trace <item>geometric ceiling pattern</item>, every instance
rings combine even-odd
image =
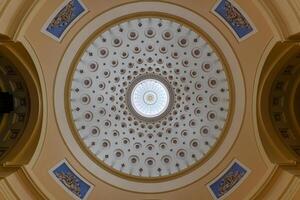
[[[168,19],[150,18],[140,18],[114,25],[97,37],[84,51],[70,79],[70,107],[74,128],[82,141],[92,154],[109,167],[126,174],[141,177],[162,177],[172,175],[193,166],[201,160],[215,145],[220,137],[226,123],[230,103],[228,82],[223,64],[217,54],[205,40],[191,29]]]
[[[299,99],[299,45],[300,25],[298,0],[280,1],[255,0],[251,3],[238,0],[171,1],[109,1],[79,0],[33,1],[3,0],[0,5],[0,130],[5,130],[1,136],[0,152],[4,152],[0,158],[0,199],[100,199],[157,199],[161,200],[198,199],[300,199],[299,164]]]

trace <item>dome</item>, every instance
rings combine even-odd
[[[61,199],[92,200],[97,199],[120,200],[160,200],[205,199],[209,200],[240,199],[299,199],[300,124],[299,103],[300,96],[299,43],[300,35],[299,0],[280,1],[258,0],[249,1],[235,0],[138,1],[124,0],[107,1],[103,0],[59,0],[55,1],[3,0],[0,5],[0,199]]]
[[[70,111],[74,125],[80,139],[93,155],[107,167],[112,168],[124,174],[146,178],[158,178],[175,174],[195,165],[206,156],[215,145],[221,136],[226,123],[230,104],[230,88],[225,68],[218,54],[207,40],[185,24],[180,24],[172,19],[150,18],[141,17],[113,25],[104,30],[85,47],[70,78]]]

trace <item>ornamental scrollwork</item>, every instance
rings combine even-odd
[[[80,197],[81,197],[80,181],[79,181],[77,177],[70,172],[55,172],[55,175],[59,180],[62,183],[73,193],[77,196]]]
[[[233,26],[244,28],[251,28],[251,26],[249,22],[247,20],[229,1],[225,1],[225,5],[224,7],[226,11],[226,16],[225,16],[227,21],[231,23],[232,23]]]
[[[220,196],[224,195],[226,193],[238,183],[241,178],[245,175],[245,172],[237,171],[230,171],[222,180],[219,186],[219,192]]]
[[[74,12],[74,2],[72,1],[70,1],[57,15],[51,22],[49,26],[50,29],[58,27],[60,27],[64,26],[68,24],[72,21],[72,16]]]

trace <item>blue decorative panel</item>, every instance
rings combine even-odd
[[[60,41],[63,37],[67,31],[81,16],[87,12],[87,10],[83,3],[79,0],[67,0],[60,6],[48,20],[44,26],[42,30],[42,32],[54,39],[58,41]]]
[[[56,182],[64,188],[64,190],[68,192],[74,199],[83,200],[87,198],[93,187],[90,183],[89,183],[76,172],[70,165],[66,160],[63,160],[50,170],[49,172]]]
[[[237,188],[248,175],[250,172],[250,170],[239,162],[240,161],[234,160],[229,167],[223,173],[210,183],[208,187],[211,193],[215,199],[221,199],[226,197],[227,196]]]
[[[219,0],[217,4],[214,6],[213,11],[233,32],[234,34],[238,39],[240,41],[247,38],[256,32],[256,29],[252,23],[251,23],[249,18],[245,12],[232,0]]]

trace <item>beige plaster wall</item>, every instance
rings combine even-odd
[[[24,33],[24,37],[34,50],[36,56],[39,61],[44,78],[46,88],[48,113],[47,111],[47,127],[45,137],[41,151],[35,163],[32,167],[33,172],[43,186],[57,199],[71,199],[69,195],[50,177],[48,170],[65,157],[69,162],[81,175],[95,186],[93,191],[90,196],[90,199],[108,199],[116,200],[151,199],[174,200],[188,199],[193,200],[200,199],[212,199],[210,194],[205,185],[212,180],[222,172],[235,157],[252,170],[250,175],[240,187],[236,191],[231,194],[230,199],[242,199],[247,197],[250,193],[254,195],[259,190],[258,186],[263,186],[265,181],[266,177],[271,176],[270,172],[273,166],[265,158],[265,154],[259,146],[256,135],[254,125],[254,120],[252,116],[253,108],[254,83],[262,56],[272,44],[272,40],[275,36],[265,17],[252,1],[240,0],[236,0],[240,5],[248,14],[257,28],[258,32],[247,40],[238,42],[230,30],[215,16],[210,11],[216,1],[214,0],[179,0],[165,1],[183,6],[197,13],[205,18],[217,27],[231,45],[239,61],[244,76],[246,96],[246,109],[242,127],[238,137],[233,147],[220,164],[208,174],[196,182],[184,188],[169,192],[158,194],[141,194],[122,190],[109,185],[98,179],[86,170],[73,156],[65,144],[57,126],[53,104],[54,83],[57,69],[63,54],[72,39],[80,29],[96,16],[105,11],[111,8],[131,1],[118,0],[85,0],[83,1],[90,11],[75,24],[66,35],[60,44],[43,34],[40,30],[48,18],[61,3],[61,0],[50,0],[40,4],[40,9],[35,14],[27,25],[28,27]],[[284,181],[284,188],[290,181]],[[286,180],[290,180],[290,176],[286,174]],[[300,196],[299,190],[296,196]]]

